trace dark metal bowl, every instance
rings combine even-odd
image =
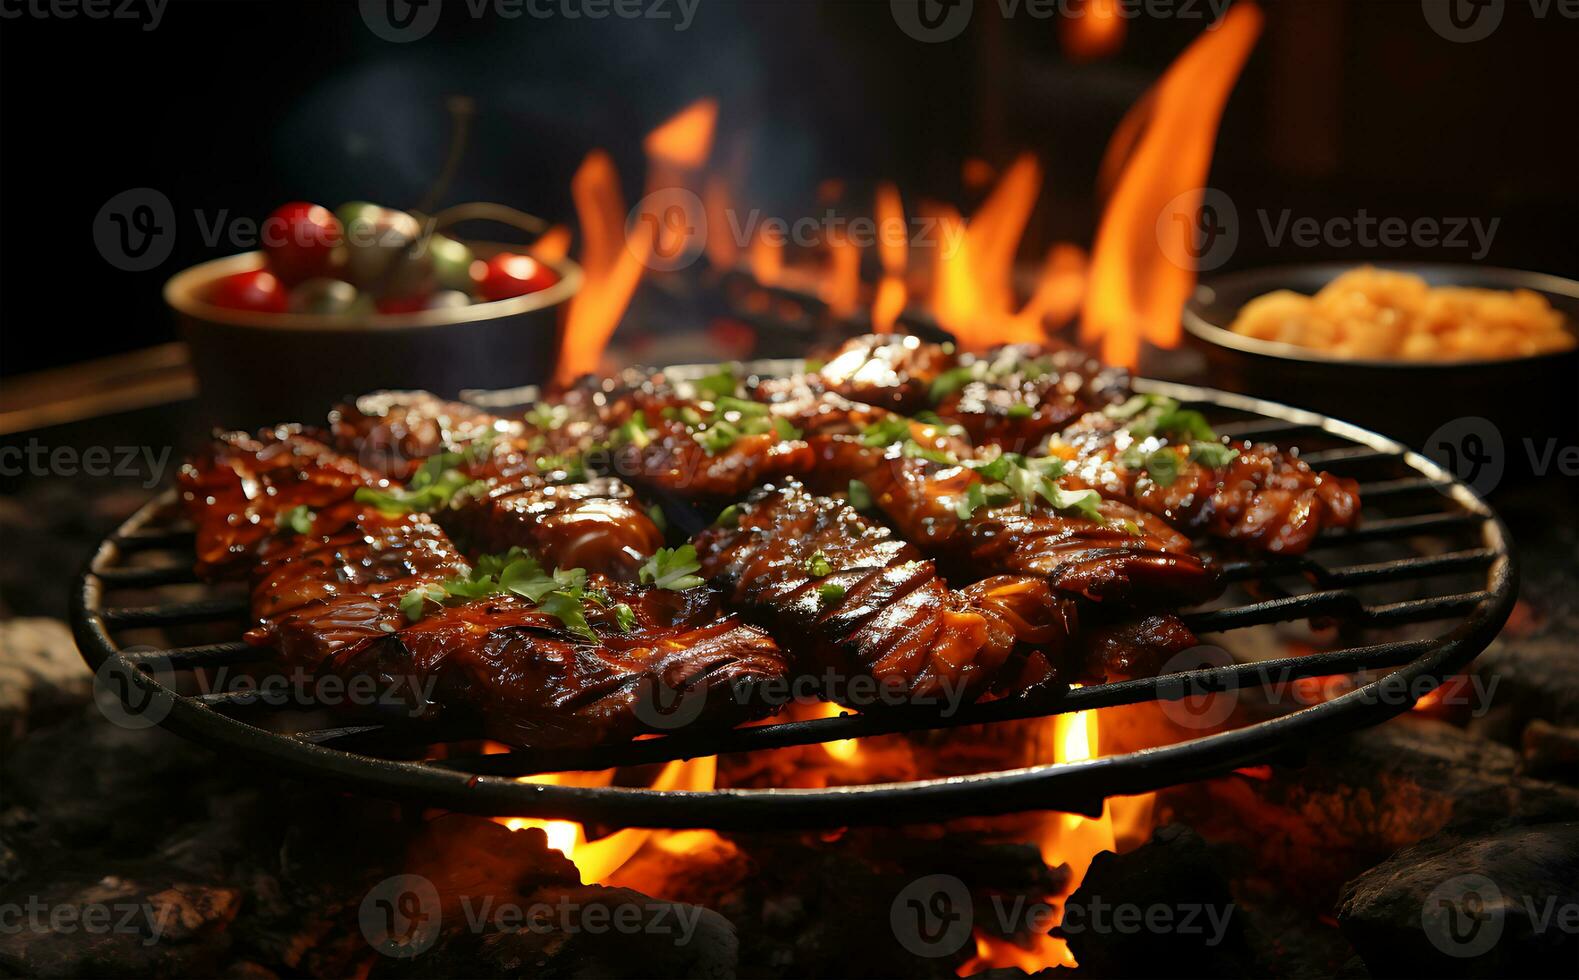
[[[582,270],[571,260],[547,261],[561,279],[551,287],[528,295],[455,309],[428,310],[406,314],[347,316],[260,313],[215,307],[202,298],[209,284],[226,275],[262,268],[263,254],[251,252],[199,264],[175,275],[165,286],[165,299],[176,314],[199,381],[198,423],[203,426],[251,427],[321,416],[324,407],[352,394],[382,389],[424,389],[453,398],[463,390],[547,381],[557,362],[561,328],[559,311],[581,287]],[[482,256],[503,247],[468,243]]]
[[[1542,355],[1494,360],[1419,361],[1350,359],[1299,346],[1245,337],[1227,329],[1244,304],[1277,289],[1312,294],[1357,263],[1321,263],[1244,271],[1203,280],[1186,306],[1182,317],[1188,343],[1205,355],[1213,385],[1338,416],[1430,452],[1431,434],[1456,420],[1483,417],[1501,433],[1510,474],[1528,468],[1524,439],[1541,446],[1556,438],[1559,446],[1571,445],[1579,426],[1579,352],[1574,349]],[[1521,288],[1539,293],[1566,316],[1571,332],[1579,322],[1579,282],[1549,275],[1498,268],[1441,264],[1369,263],[1381,269],[1416,274],[1434,286],[1459,286],[1509,290]]]

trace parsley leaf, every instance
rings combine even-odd
[[[1181,467],[1179,455],[1169,447],[1163,447],[1152,452],[1146,456],[1143,464],[1146,471],[1154,482],[1163,487],[1172,485],[1179,478]]]
[[[825,607],[834,604],[844,597],[847,591],[844,586],[834,583],[823,583],[817,589],[821,605]]]
[[[739,504],[730,504],[721,511],[714,522],[716,526],[731,528],[738,527],[741,510]]]
[[[701,568],[694,545],[687,544],[675,549],[660,548],[639,571],[640,580],[659,588],[677,591],[693,588],[704,584],[704,580],[695,574]]]
[[[619,603],[611,608],[620,632],[628,632],[636,625],[636,616],[632,607],[624,603]]]
[[[661,533],[667,533],[669,526],[667,518],[662,509],[659,505],[655,504],[647,509],[646,513],[649,518]]]
[[[547,594],[536,606],[539,610],[557,618],[572,632],[592,640],[598,639],[586,620],[581,596],[564,591],[555,591]]]
[[[372,505],[386,513],[403,513],[436,510],[448,504],[459,493],[486,487],[485,483],[473,480],[459,468],[475,459],[473,452],[478,446],[487,447],[488,443],[480,441],[467,449],[467,453],[447,452],[428,457],[419,468],[405,487],[382,491],[365,487],[357,489],[354,500]]]

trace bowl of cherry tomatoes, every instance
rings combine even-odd
[[[568,259],[534,255],[526,248],[461,238],[448,233],[443,214],[428,219],[361,201],[332,209],[302,201],[279,207],[260,227],[261,249],[206,262],[177,273],[165,286],[165,298],[177,317],[198,378],[200,411],[205,424],[250,425],[281,419],[316,419],[325,405],[351,394],[372,390],[422,388],[451,398],[468,388],[497,388],[547,381],[558,359],[563,310],[581,286],[581,268]],[[478,215],[472,207],[458,210],[463,219]]]

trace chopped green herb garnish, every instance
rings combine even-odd
[[[567,453],[537,457],[535,463],[540,474],[563,473],[563,482],[576,483],[585,482],[587,474],[583,457],[578,453],[571,452]]]
[[[399,608],[409,621],[416,622],[422,618],[428,603],[442,604],[448,595],[444,585],[432,584],[417,587],[405,593],[400,599]]]
[[[609,441],[611,446],[617,448],[632,444],[639,449],[644,448],[651,443],[652,439],[644,412],[637,409],[629,418],[611,433]]]
[[[538,402],[525,415],[525,420],[536,428],[545,430],[561,428],[569,421],[570,411],[567,406]]]
[[[562,591],[556,591],[547,594],[537,605],[538,610],[558,618],[568,630],[584,637],[595,640],[596,635],[586,620],[584,606],[580,595]]]
[[[830,560],[820,549],[807,559],[804,563],[804,567],[807,573],[815,578],[823,578],[831,574],[834,570]]]
[[[701,568],[694,545],[687,544],[675,549],[660,548],[639,571],[640,580],[644,583],[651,584],[659,588],[677,591],[693,588],[704,584],[704,580],[696,574]]]
[[[1143,467],[1154,482],[1163,487],[1172,485],[1178,478],[1181,467],[1179,454],[1168,447],[1162,447],[1148,454],[1145,458]]]
[[[862,428],[861,433],[861,444],[870,447],[881,447],[891,445],[907,439],[911,433],[910,421],[902,416],[895,415],[882,418],[875,422]]]
[[[1066,463],[1059,457],[1028,457],[1013,453],[1003,453],[993,459],[980,463],[967,463],[987,482],[969,488],[956,506],[956,513],[963,519],[968,519],[980,507],[988,504],[994,506],[1016,499],[1028,513],[1036,500],[1040,498],[1055,510],[1072,510],[1094,520],[1101,520],[1094,507],[1099,498],[1095,491],[1069,491],[1059,487],[1056,481],[1065,471]]]
[[[851,479],[849,483],[847,493],[847,501],[851,507],[858,511],[869,511],[873,509],[875,502],[870,489],[863,481]]]
[[[276,517],[276,529],[280,531],[289,531],[298,535],[310,534],[317,515],[307,505],[302,504],[281,513]]]
[[[716,455],[729,449],[744,433],[735,425],[726,421],[720,420],[693,434],[694,440],[710,455]]]
[[[1233,447],[1217,441],[1196,441],[1191,443],[1189,457],[1190,461],[1212,468],[1221,468],[1231,463],[1240,454]]]
[[[707,400],[712,400],[735,395],[738,387],[738,379],[732,367],[724,364],[715,372],[697,380],[694,384],[701,397]]]
[[[534,604],[538,610],[556,617],[572,632],[589,639],[597,639],[584,617],[583,601],[592,601],[606,606],[607,597],[586,588],[587,574],[584,569],[556,569],[547,573],[536,558],[517,547],[504,553],[481,556],[468,574],[411,589],[401,597],[400,608],[408,620],[416,623],[426,614],[429,605],[515,594]]]
[[[773,424],[775,433],[781,440],[788,441],[801,439],[804,433],[785,418],[775,418]]]
[[[1103,411],[1109,417],[1128,422],[1127,429],[1137,440],[1153,436],[1169,438],[1181,442],[1195,440],[1211,442],[1218,439],[1205,418],[1199,411],[1182,408],[1177,400],[1161,395],[1138,394],[1118,405],[1110,406]]]
[[[741,510],[739,504],[730,504],[722,510],[715,521],[716,526],[731,528],[738,527]]]
[[[977,379],[981,365],[967,365],[953,368],[943,372],[932,382],[928,392],[931,403],[936,405],[955,392]]]
[[[1034,409],[1029,404],[1023,403],[1015,403],[1009,407],[1006,414],[1009,419],[1014,420],[1021,420],[1031,417],[1034,413]]]
[[[636,616],[632,607],[624,603],[618,603],[611,608],[619,629],[623,632],[628,632],[636,625]]]
[[[845,587],[836,583],[825,583],[817,587],[817,592],[819,596],[821,605],[826,607],[835,603],[842,599],[846,593]]]
[[[671,407],[662,408],[661,416],[667,420],[678,421],[689,427],[696,427],[702,425],[703,417],[696,409],[689,406]]]
[[[660,506],[654,504],[647,509],[646,513],[661,533],[667,533],[669,526],[666,516]]]
[[[403,513],[435,510],[447,505],[457,493],[487,486],[468,477],[460,468],[467,463],[477,461],[473,457],[479,444],[486,448],[486,443],[475,443],[465,452],[447,452],[428,457],[405,487],[382,491],[364,487],[355,492],[357,502],[368,503],[387,513]]]

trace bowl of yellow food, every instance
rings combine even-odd
[[[1203,279],[1185,308],[1184,325],[1190,345],[1205,354],[1214,384],[1335,415],[1375,429],[1430,453],[1432,437],[1443,431],[1495,428],[1511,471],[1530,471],[1531,445],[1536,470],[1545,446],[1573,446],[1579,419],[1579,282],[1546,274],[1468,265],[1322,263],[1245,271]]]

